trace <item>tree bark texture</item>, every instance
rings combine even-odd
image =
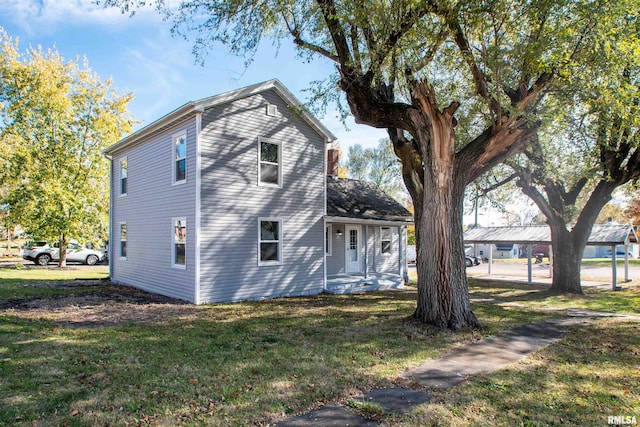
[[[453,117],[456,105],[441,112],[435,106],[434,93],[426,86],[416,87],[414,99],[421,108],[410,113],[414,124],[414,138],[418,141],[424,164],[421,197],[416,201],[422,205],[415,218],[418,244],[418,304],[413,316],[418,320],[442,328],[446,327],[455,330],[466,327],[476,327],[480,325],[470,306],[464,258],[464,247],[462,233],[462,205],[466,183],[456,171],[455,164],[455,136],[454,131],[455,121]]]
[[[553,277],[550,292],[555,293],[567,293],[582,294],[581,281],[581,264],[582,256],[588,236],[578,235],[568,231],[564,224],[558,224],[551,226],[552,246],[554,260],[553,267]]]

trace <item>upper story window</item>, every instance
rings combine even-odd
[[[122,259],[126,259],[127,255],[127,224],[125,223],[120,223],[120,252],[119,257]]]
[[[391,253],[391,247],[392,237],[391,228],[389,227],[381,227],[381,253],[385,254],[390,253]]]
[[[187,170],[186,172],[187,142],[187,136],[186,131],[173,137],[173,149],[174,153],[173,178],[173,183],[181,183],[186,182],[186,178]]]
[[[282,220],[279,219],[259,218],[259,265],[281,264],[282,256]]]
[[[186,251],[187,225],[186,218],[173,218],[172,256],[172,267],[182,268],[186,268]]]
[[[128,190],[127,189],[128,166],[128,162],[126,157],[120,160],[120,195],[126,195]]]
[[[281,165],[282,151],[282,147],[281,143],[258,138],[259,151],[258,155],[259,161],[258,173],[259,185],[271,185],[281,187],[282,183],[282,169]]]
[[[275,117],[277,114],[277,106],[273,104],[267,104],[266,109],[266,115],[268,116]]]

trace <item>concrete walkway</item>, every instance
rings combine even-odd
[[[485,339],[456,348],[439,359],[429,361],[403,374],[404,378],[415,381],[428,388],[439,389],[454,387],[470,376],[481,373],[490,373],[522,360],[529,354],[557,341],[571,328],[584,326],[599,317],[636,317],[582,310],[569,309],[566,318],[526,324]],[[331,403],[314,411],[288,419],[276,425],[280,427],[326,426],[330,427],[345,426],[376,426],[377,424],[354,413],[344,406]],[[356,401],[373,403],[384,409],[386,413],[404,414],[411,411],[417,406],[429,402],[431,397],[429,393],[405,388],[390,388],[371,391]]]

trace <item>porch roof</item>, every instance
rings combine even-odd
[[[401,204],[370,182],[327,176],[327,219],[338,222],[344,222],[349,219],[359,222],[385,222],[407,224],[413,224],[413,215]]]

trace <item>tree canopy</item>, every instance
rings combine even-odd
[[[407,197],[401,177],[400,171],[401,165],[396,155],[394,154],[392,146],[388,140],[382,139],[377,146],[364,148],[359,144],[350,146],[347,155],[347,160],[344,164],[349,178],[368,181],[374,183],[376,187],[382,190],[400,202],[405,202]]]
[[[552,290],[559,292],[580,292],[580,264],[582,253],[594,223],[602,209],[611,199],[614,191],[625,184],[637,182],[640,177],[640,23],[637,8],[634,14],[614,17],[600,24],[600,31],[605,31],[608,39],[599,41],[595,49],[589,52],[585,64],[571,78],[576,89],[571,94],[560,92],[552,94],[546,107],[552,118],[539,132],[534,142],[525,150],[524,155],[509,162],[518,175],[517,185],[535,202],[546,217],[551,230],[556,261]]]
[[[68,62],[54,50],[45,50],[40,47],[20,52],[18,43],[0,29],[0,139],[4,145],[0,157],[1,167],[2,201],[9,204],[13,222],[18,223],[34,238],[45,240],[59,240],[61,244],[60,262],[64,265],[64,249],[69,238],[97,242],[105,239],[108,221],[109,179],[108,161],[103,156],[102,149],[118,140],[123,133],[130,131],[132,122],[127,111],[127,105],[133,95],[119,95],[115,91],[110,80],[102,81],[90,69],[86,60],[82,63],[77,59]]]

